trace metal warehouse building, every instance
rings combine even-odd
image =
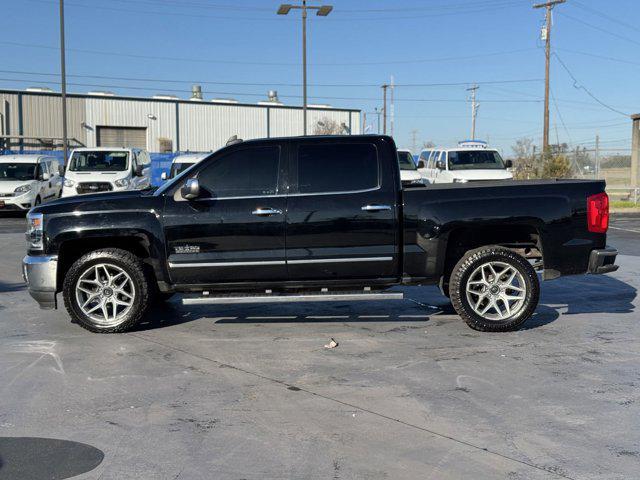
[[[67,115],[69,144],[71,148],[78,146],[128,146],[144,148],[152,152],[205,151],[219,149],[233,135],[246,139],[268,137],[302,135],[303,123],[302,107],[284,105],[277,101],[277,93],[270,92],[270,100],[253,104],[240,103],[233,100],[219,99],[208,101],[197,98],[185,100],[169,96],[146,98],[118,96],[108,92],[95,92],[86,94],[67,94]],[[44,89],[28,89],[24,91],[0,90],[0,150],[41,150],[60,147],[62,134],[61,95]],[[329,106],[308,106],[308,133],[313,133],[316,125],[334,121],[345,133],[360,134],[360,110],[333,108]],[[195,89],[194,98],[199,95]]]

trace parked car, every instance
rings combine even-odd
[[[99,147],[97,148],[77,148],[72,151],[65,172],[64,178],[63,197],[92,193],[129,190],[140,190],[151,186],[151,162],[149,154],[146,150],[135,148],[121,148]]]
[[[437,149],[430,152],[429,156],[421,154],[418,166],[420,173],[431,183],[464,183],[472,181],[484,181],[507,180],[513,179],[513,175],[508,169],[512,167],[511,160],[503,161],[498,151],[487,147],[485,142],[462,142],[457,148]]]
[[[30,293],[43,309],[57,307],[56,293],[61,292],[68,314],[79,324],[94,332],[119,332],[133,327],[141,320],[149,305],[179,291],[185,305],[272,302],[379,300],[401,299],[404,293],[390,290],[393,286],[439,284],[443,293],[451,298],[454,309],[474,330],[499,331],[516,329],[534,313],[539,297],[538,269],[546,281],[564,275],[614,272],[617,250],[605,245],[609,214],[605,182],[584,180],[493,182],[402,187],[395,144],[389,136],[344,136],[276,138],[246,141],[223,148],[154,191],[126,191],[63,199],[33,209],[28,216],[28,251],[22,266]]]
[[[172,162],[169,174],[163,171],[160,178],[164,181],[173,178],[186,169],[197,163],[205,158],[211,154],[210,152],[206,153],[192,153],[182,154],[175,157]]]
[[[59,160],[53,157],[42,155],[26,154],[22,155],[12,155],[0,156],[0,212],[9,211],[25,211],[42,203],[59,197],[62,189],[62,180],[59,170]]]
[[[418,170],[412,154],[410,150],[402,149],[398,149],[398,158],[401,180],[404,185],[419,184],[424,186],[425,181]]]

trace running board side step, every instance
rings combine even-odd
[[[346,293],[322,293],[300,294],[270,294],[248,295],[231,295],[229,296],[203,295],[199,297],[186,297],[181,300],[184,305],[205,304],[231,304],[254,303],[324,302],[335,301],[365,301],[388,300],[403,300],[403,292],[362,293],[352,292]]]

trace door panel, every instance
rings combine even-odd
[[[286,202],[285,197],[183,201],[168,197],[164,212],[164,228],[168,251],[169,270],[173,282],[207,284],[239,281],[286,280],[284,217]],[[281,211],[281,214],[259,215],[252,213],[262,208],[269,208]]]
[[[286,196],[278,194],[281,188],[280,155],[281,148],[277,143],[266,146],[241,146],[227,150],[206,160],[193,172],[189,174],[189,178],[199,178],[201,198],[188,201],[182,198],[179,191],[166,197],[163,222],[168,251],[169,270],[172,280],[177,283],[208,284],[242,281],[287,280],[285,241]]]
[[[395,156],[395,150],[389,149],[389,145],[383,142],[379,145],[357,141],[332,144],[330,139],[314,145],[307,142],[294,147],[292,166],[295,192],[288,197],[286,227],[288,272],[290,280],[342,279],[394,277],[398,269],[397,240],[395,175],[391,165],[381,163],[378,158],[384,151]]]

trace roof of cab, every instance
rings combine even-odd
[[[0,155],[0,163],[10,162],[15,163],[36,163],[42,159],[49,158],[58,160],[54,157],[51,157],[46,155],[38,154],[20,154],[18,155]]]

